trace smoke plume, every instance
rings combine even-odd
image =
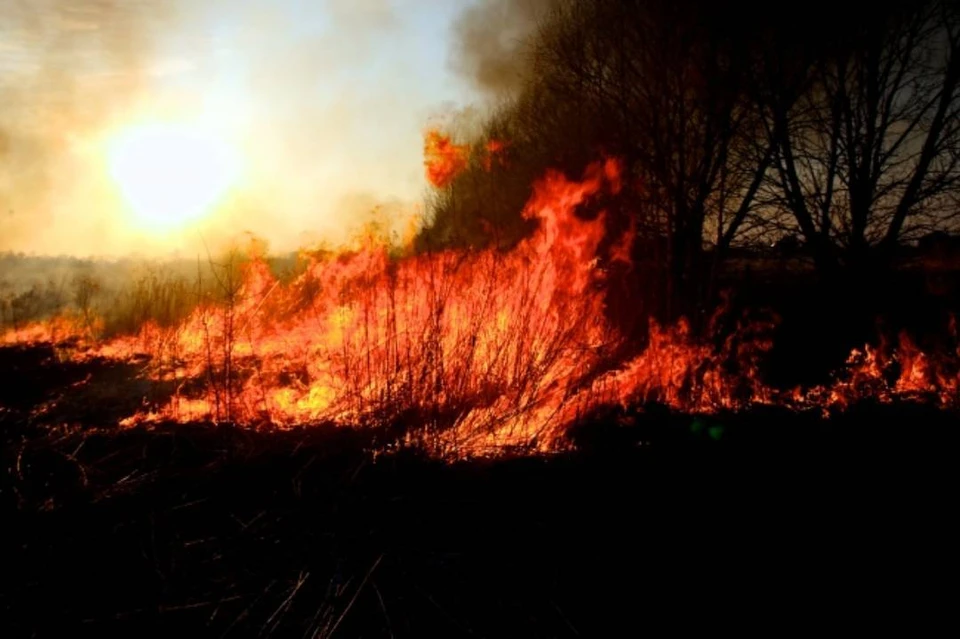
[[[481,0],[465,8],[455,23],[450,59],[451,67],[471,82],[477,89],[494,96],[511,95],[521,86],[526,69],[527,60],[522,54],[527,40],[535,31],[540,20],[558,0]]]
[[[72,205],[76,210],[83,210],[82,201],[93,195],[81,184],[84,160],[83,140],[133,103],[150,73],[146,56],[154,35],[160,33],[175,15],[167,2],[114,3],[107,0],[14,0],[0,5],[0,230],[0,248],[27,248],[41,228],[48,241],[53,240],[69,226],[69,235],[105,231],[94,215],[79,216],[67,226],[57,213],[62,206]]]
[[[413,0],[399,12],[389,0],[327,0],[321,3],[211,0],[4,0],[0,5],[0,250],[72,255],[195,254],[244,230],[264,238],[273,250],[291,250],[306,242],[338,243],[372,220],[403,230],[418,207],[426,188],[422,160],[422,132],[434,106],[453,99],[458,89],[442,76],[443,42],[423,43],[424,24],[446,32],[457,8],[439,8],[430,0]],[[108,174],[102,154],[103,141],[125,128],[157,118],[189,117],[200,113],[218,125],[243,154],[243,178],[215,211],[189,229],[160,236],[136,226]]]

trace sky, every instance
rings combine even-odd
[[[345,240],[372,218],[399,231],[421,210],[427,187],[423,170],[423,131],[477,100],[475,89],[450,66],[451,33],[469,0],[0,0],[0,251],[88,256],[188,255],[249,233],[265,240],[274,252]],[[178,172],[202,182],[204,159],[213,147],[234,158],[228,172],[190,218],[160,225],[136,205],[129,168],[138,164],[117,150],[152,133],[173,131],[175,165],[163,164],[144,179]],[[205,148],[191,141],[202,134]]]

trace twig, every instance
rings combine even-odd
[[[310,576],[310,572],[304,573],[301,572],[295,585],[288,596],[267,620],[261,630],[265,630],[281,612],[286,610],[290,605],[297,593]]]
[[[550,602],[553,607],[561,619],[571,631],[575,636],[580,636],[580,634],[575,627],[564,614],[559,606],[556,602],[551,599]]]
[[[392,631],[392,625],[388,614],[386,608],[385,603],[381,594],[375,582],[373,581],[371,585],[377,597],[380,606],[385,618],[387,625],[387,629],[391,638],[394,639],[394,635]]]
[[[353,606],[358,596],[374,571],[376,569],[383,557],[382,553],[376,560],[368,571],[363,579],[355,591],[350,601],[343,611],[337,619],[327,636],[328,639],[332,637],[338,628],[343,619]]]
[[[252,603],[250,603],[226,629],[221,635],[221,639],[227,635],[240,621],[248,616],[251,608],[254,606],[270,592],[276,582],[275,580],[271,580],[263,591],[256,597]]]

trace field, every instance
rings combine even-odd
[[[90,273],[72,280],[65,304],[9,326],[0,349],[0,423],[3,441],[1,500],[6,531],[0,604],[10,636],[50,636],[79,631],[118,636],[570,637],[634,635],[660,624],[765,628],[901,622],[912,631],[938,615],[914,616],[918,601],[935,614],[946,597],[933,574],[950,574],[960,373],[957,270],[916,260],[872,281],[825,280],[800,263],[752,257],[727,267],[710,314],[632,334],[612,307],[617,260],[597,266],[604,221],[573,214],[585,194],[611,179],[609,171],[590,174],[581,184],[555,176],[538,189],[526,212],[540,221],[538,230],[513,249],[393,255],[375,244],[350,253],[312,256],[285,272],[260,254],[209,265],[195,280],[152,273],[107,295]],[[16,299],[46,300],[35,287]]]
[[[145,359],[65,358],[55,345],[33,343],[0,347],[0,424],[3,434],[3,469],[0,499],[5,524],[0,601],[7,636],[51,636],[80,631],[103,636],[137,636],[550,637],[622,636],[662,627],[750,629],[894,626],[917,631],[947,610],[947,593],[936,585],[950,574],[956,473],[957,413],[922,396],[864,397],[844,408],[763,406],[699,413],[659,404],[599,407],[564,434],[567,445],[554,452],[519,451],[449,462],[383,428],[323,424],[281,429],[199,421],[146,423],[120,428],[117,423],[139,410],[149,389],[140,378]],[[811,375],[838,350],[816,336],[815,324],[795,280],[781,304],[788,346],[774,363],[782,376]],[[914,325],[932,324],[950,302],[923,294],[927,307],[910,304]],[[749,291],[752,298],[774,304],[783,277]],[[918,290],[917,280],[903,276],[900,299]]]
[[[0,606],[0,637],[629,637],[650,634],[940,634],[954,627],[960,398],[960,3],[930,0],[858,10],[835,3],[808,3],[790,16],[702,0],[472,0],[468,2],[239,2],[46,0],[0,3]]]

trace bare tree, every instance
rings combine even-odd
[[[819,264],[825,268],[846,264],[860,269],[889,262],[898,243],[934,226],[943,226],[956,212],[948,203],[960,180],[957,149],[960,136],[960,20],[951,2],[931,1],[906,9],[878,11],[841,22],[836,34],[821,51],[803,52],[777,44],[762,51],[759,74],[764,79],[755,95],[767,136],[777,150],[767,200],[773,207],[789,211],[808,244],[815,247]]]
[[[663,316],[691,315],[705,294],[704,243],[714,244],[717,257],[730,246],[756,206],[756,197],[773,156],[774,142],[760,134],[754,104],[744,98],[743,84],[749,80],[749,36],[747,24],[707,3],[593,0],[559,3],[551,20],[541,30],[536,51],[538,74],[556,95],[581,107],[585,122],[599,121],[603,127],[600,137],[609,151],[623,157],[632,183],[638,186],[635,200],[628,208],[641,235],[665,239],[663,261],[667,266]]]

